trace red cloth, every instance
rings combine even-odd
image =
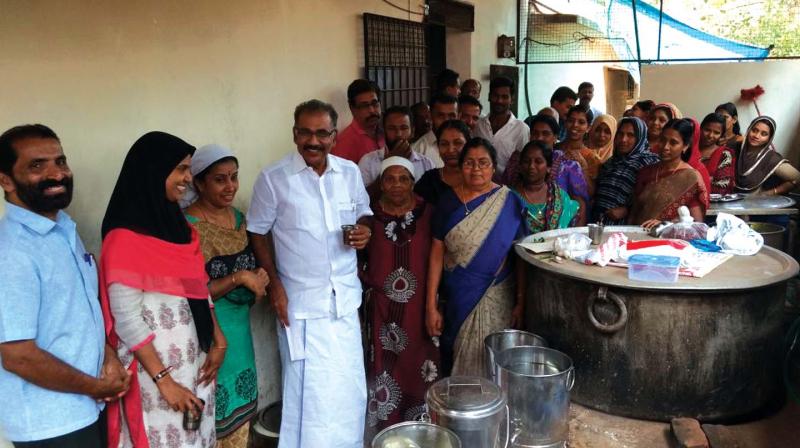
[[[709,173],[708,171],[701,161],[701,155],[699,143],[702,131],[699,122],[693,118],[689,117],[688,119],[694,124],[694,131],[692,136],[692,140],[690,148],[691,152],[690,158],[687,163],[699,172],[702,178],[706,188],[706,196],[711,189],[711,183]],[[708,199],[704,202],[708,205]]]
[[[708,210],[710,202],[709,194],[702,182],[702,174],[695,169],[690,170],[696,173],[692,185],[688,187],[684,184],[675,184],[670,181],[670,177],[675,174],[691,168],[687,163],[682,165],[674,171],[663,173],[660,164],[659,163],[642,168],[639,172],[634,191],[635,208],[660,207],[658,215],[645,213],[644,221],[636,218],[643,218],[632,211],[629,220],[631,224],[639,225],[647,219],[658,219],[666,221],[673,221],[678,218],[678,209],[682,204],[690,208],[696,206],[700,207],[704,212]],[[669,203],[665,204],[665,198],[669,198]],[[657,204],[656,200],[661,200]]]
[[[112,283],[120,283],[133,288],[199,300],[208,300],[208,280],[197,232],[192,227],[192,238],[190,244],[174,244],[122,228],[118,228],[109,232],[103,240],[99,272],[101,304],[107,339],[110,346],[116,350],[119,340],[114,330],[114,321],[110,309],[108,289]],[[142,408],[137,371],[137,362],[135,358],[130,366],[126,366],[132,373],[130,389],[121,400],[107,404],[108,448],[116,448],[119,444],[122,417],[120,406],[124,406],[126,419],[134,447],[145,448],[149,446],[142,415]]]
[[[711,156],[703,162],[711,178],[711,186],[710,193],[717,194],[729,194],[734,192],[735,186],[735,173],[736,159],[733,150],[725,146],[718,146]]]
[[[393,217],[384,213],[378,202],[373,203],[374,216],[371,228],[374,235],[369,244],[367,270],[364,278],[366,301],[368,345],[366,358],[367,364],[367,381],[369,390],[367,422],[369,432],[373,434],[390,425],[418,417],[424,407],[426,390],[441,374],[439,352],[427,333],[425,325],[425,307],[427,284],[428,260],[432,238],[430,229],[433,207],[418,198],[414,212],[415,218],[409,226],[404,218]]]
[[[334,155],[351,161],[357,164],[363,156],[369,152],[386,147],[383,132],[379,130],[378,139],[374,139],[354,121],[338,134],[336,143],[331,152]]]

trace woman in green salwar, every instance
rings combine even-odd
[[[226,356],[218,374],[216,394],[216,418],[217,448],[246,448],[248,440],[249,421],[256,412],[258,392],[254,353],[250,325],[250,308],[256,300],[264,295],[268,280],[266,272],[258,268],[247,238],[244,214],[232,206],[238,187],[238,161],[228,149],[215,145],[209,145],[197,150],[191,168],[196,199],[185,211],[187,219],[198,231],[207,272],[210,278],[209,288],[219,324],[228,342]]]

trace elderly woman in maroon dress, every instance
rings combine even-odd
[[[416,419],[424,412],[424,397],[427,387],[439,378],[439,352],[426,331],[424,314],[428,260],[431,242],[430,224],[433,208],[414,193],[413,166],[406,158],[390,157],[383,161],[380,182],[382,195],[372,206],[374,216],[372,226],[373,237],[367,249],[367,269],[363,278],[366,297],[367,367],[368,398],[367,431],[373,435],[387,426],[404,421]]]

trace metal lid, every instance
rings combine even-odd
[[[491,416],[505,409],[507,399],[504,392],[495,384],[481,377],[465,376],[455,376],[442,379],[431,386],[426,394],[426,403],[432,413],[448,416],[452,418],[481,418]]]

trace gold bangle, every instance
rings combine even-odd
[[[227,349],[227,345],[225,346],[215,346],[211,348],[213,349],[223,350]]]
[[[232,283],[234,287],[237,286],[236,278],[236,274],[234,272],[232,275]]]

